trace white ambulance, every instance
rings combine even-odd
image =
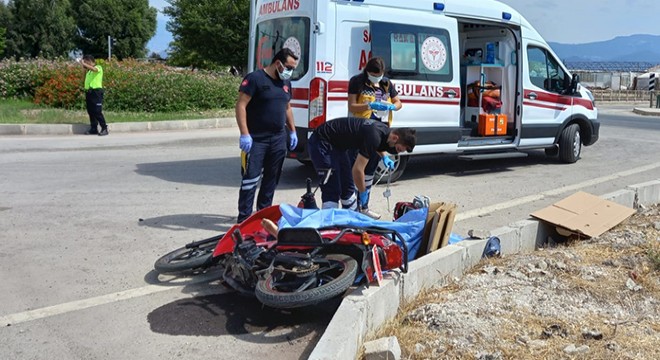
[[[299,55],[299,65],[292,76],[293,92],[292,104],[300,143],[288,156],[308,164],[306,140],[313,130],[324,122],[347,115],[348,82],[351,77],[360,73],[371,56],[382,56],[386,65],[386,76],[392,80],[404,107],[393,115],[392,127],[415,127],[418,143],[413,153],[396,156],[396,170],[391,176],[394,181],[403,174],[409,155],[451,153],[468,160],[526,156],[521,150],[544,149],[549,156],[557,156],[562,162],[573,163],[579,159],[582,147],[596,143],[599,133],[597,110],[591,92],[580,85],[578,77],[571,75],[539,33],[513,8],[494,0],[258,0],[252,3],[250,27],[249,71],[268,66],[274,53],[285,46]]]

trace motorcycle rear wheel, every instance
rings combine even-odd
[[[288,309],[313,305],[340,295],[346,291],[354,281],[357,272],[358,266],[357,262],[351,256],[340,254],[329,254],[324,257],[333,265],[340,267],[338,273],[334,271],[326,273],[318,280],[326,280],[328,281],[312,288],[295,292],[290,292],[277,289],[277,282],[272,273],[267,275],[264,279],[258,281],[255,290],[255,294],[259,301],[268,306],[275,308]],[[324,269],[320,268],[317,273]]]
[[[183,247],[175,250],[163,256],[157,260],[154,265],[155,272],[162,274],[180,273],[208,267],[214,265],[215,262],[212,255],[215,248],[218,242],[225,234],[221,234],[201,241],[195,247]]]

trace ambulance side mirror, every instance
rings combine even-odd
[[[575,74],[573,74],[572,77],[570,84],[569,90],[569,94],[575,94],[577,91],[577,87],[580,81],[580,79],[579,75]]]

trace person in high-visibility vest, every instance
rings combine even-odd
[[[103,68],[95,63],[95,58],[91,55],[85,55],[79,62],[86,71],[84,86],[86,98],[86,106],[90,121],[90,129],[84,134],[91,135],[97,134],[100,136],[108,135],[107,124],[102,112],[102,106],[104,93],[103,86]],[[101,128],[100,133],[98,129],[99,124]]]

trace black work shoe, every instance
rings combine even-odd
[[[85,135],[95,135],[99,134],[98,131],[90,129],[85,132]]]
[[[101,132],[98,133],[98,136],[105,136],[109,134],[107,129],[102,129]]]

